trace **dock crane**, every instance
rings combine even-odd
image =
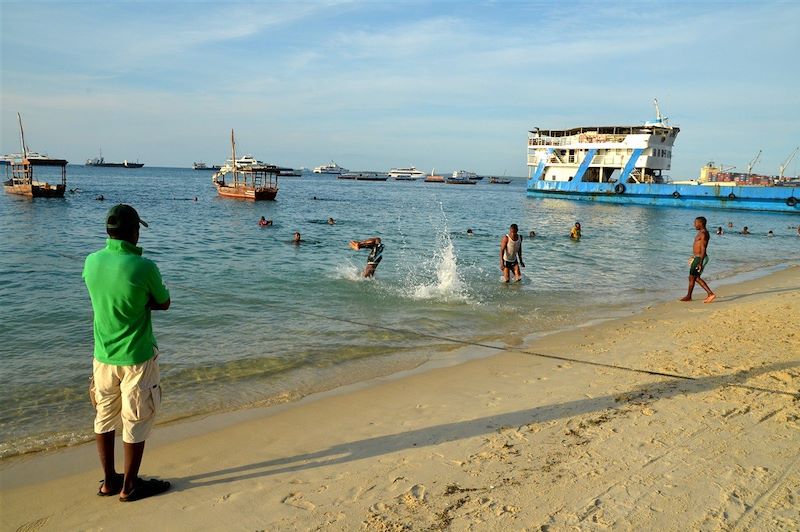
[[[755,157],[748,163],[747,168],[746,174],[749,176],[751,175],[751,171],[752,169],[756,164],[759,160],[763,150],[759,150],[759,151]]]
[[[779,179],[783,179],[785,170],[793,159],[797,153],[800,149],[800,145],[796,148],[795,148],[779,168]]]

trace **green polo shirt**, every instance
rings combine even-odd
[[[151,311],[147,304],[151,297],[159,304],[165,303],[170,297],[159,270],[154,262],[142,256],[142,249],[126,241],[108,238],[105,248],[87,256],[82,275],[89,292],[93,309],[94,357],[100,362],[121,366],[138,364],[153,358],[153,347],[157,345],[152,329]]]

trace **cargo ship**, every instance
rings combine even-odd
[[[569,129],[547,130],[536,128],[528,132],[527,163],[529,169],[527,191],[528,197],[592,201],[607,203],[698,208],[715,208],[800,213],[800,187],[796,180],[786,179],[770,181],[769,185],[753,181],[738,182],[700,181],[671,182],[664,173],[670,170],[673,147],[680,129],[670,124],[662,114],[655,100],[656,118],[639,125],[574,127]]]

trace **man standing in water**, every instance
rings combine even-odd
[[[106,220],[106,230],[109,237],[104,248],[87,256],[82,275],[90,295],[93,313],[94,357],[90,396],[96,411],[94,429],[98,453],[105,475],[98,492],[101,497],[119,495],[119,500],[125,502],[135,501],[165,492],[171,487],[169,482],[155,479],[145,480],[138,477],[146,439],[150,434],[161,400],[161,394],[157,344],[152,329],[151,310],[168,310],[171,302],[169,293],[154,262],[141,256],[143,248],[137,247],[140,225],[147,226],[132,206],[120,204],[109,209]],[[121,419],[124,453],[124,475],[116,473],[114,456],[115,434]]]
[[[707,296],[703,303],[711,303],[716,297],[705,281],[701,279],[701,275],[708,260],[707,249],[710,237],[709,233],[706,228],[707,219],[701,216],[694,219],[694,226],[697,231],[693,245],[693,256],[689,260],[689,282],[687,295],[679,301],[692,301],[692,294],[696,281],[707,292]]]
[[[510,274],[512,270],[515,276],[515,281],[521,281],[521,275],[520,266],[525,267],[522,257],[522,248],[521,244],[522,238],[518,233],[518,228],[517,224],[511,224],[508,234],[503,237],[501,241],[500,252],[500,266],[503,273],[503,282],[509,282]]]
[[[376,269],[382,258],[382,254],[384,247],[379,237],[375,237],[361,241],[350,241],[349,245],[352,249],[357,250],[364,248],[368,248],[371,250],[367,260],[367,264],[363,273],[364,278],[369,278],[373,277]]]

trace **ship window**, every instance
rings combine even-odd
[[[632,149],[627,149],[627,154],[630,155],[632,154]]]

